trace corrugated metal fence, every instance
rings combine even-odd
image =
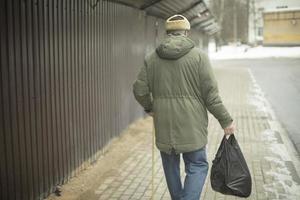
[[[146,23],[147,19],[142,12],[131,8],[99,0],[98,6],[93,6],[96,1],[68,0],[30,0],[2,0],[0,8],[1,30],[1,72],[0,112],[1,116],[0,138],[1,166],[1,199],[28,199],[41,198],[52,192],[55,185],[63,183],[78,171],[97,159],[97,152],[105,146],[111,138],[116,136],[131,122],[142,115],[141,110],[133,99],[131,86],[138,69],[142,65],[147,41],[153,48],[155,40],[155,35],[146,35],[149,39],[145,40],[146,28],[155,30],[152,18]]]
[[[23,200],[32,199],[41,199],[53,191],[56,185],[64,183],[86,166],[92,163],[97,159],[103,148],[112,138],[118,136],[127,125],[137,118],[142,116],[142,111],[133,98],[131,86],[139,69],[143,63],[144,55],[152,50],[163,34],[162,21],[158,20],[153,17],[145,16],[143,12],[132,8],[104,1],[89,0],[0,0],[0,40],[1,44],[0,55],[0,90],[0,199],[6,200],[11,199]]]

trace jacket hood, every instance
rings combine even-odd
[[[167,59],[177,59],[183,56],[189,52],[195,45],[193,41],[187,37],[185,36],[180,35],[178,36],[171,35],[164,39],[162,43],[157,47],[156,52],[160,58]]]

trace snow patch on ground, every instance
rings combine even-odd
[[[295,200],[299,200],[299,192],[300,186],[295,183],[292,179],[290,174],[288,174],[287,168],[285,172],[279,171],[278,172],[274,171],[267,172],[267,175],[272,176],[274,179],[274,181],[268,184],[265,184],[264,187],[265,191],[274,194],[272,195],[276,197],[273,199],[280,199]]]
[[[266,145],[268,145],[268,149],[279,158],[283,161],[291,161],[291,158],[286,148],[283,143],[278,143],[278,141],[275,135],[275,134],[274,130],[268,129],[267,129],[263,131],[261,135],[262,136],[262,140],[266,142]]]
[[[300,47],[262,47],[264,46],[251,47],[247,45],[233,45],[223,46],[216,52],[212,45],[209,45],[209,55],[211,59],[219,60],[226,59],[249,59],[264,58],[268,58],[272,57],[276,58],[283,57],[296,58],[300,58]]]
[[[257,110],[258,111],[265,115],[269,112],[270,112],[270,108],[267,107],[267,104],[266,99],[264,93],[256,81],[252,72],[248,67],[248,71],[250,75],[251,81],[251,86],[248,98],[248,103],[251,105],[255,106],[255,107]]]
[[[300,185],[293,180],[292,176],[285,163],[283,160],[277,157],[265,157],[266,160],[271,163],[271,167],[272,166],[270,170],[266,172],[264,172],[264,176],[268,176],[272,178],[272,181],[268,183],[265,183],[264,186],[265,191],[271,193],[278,199],[298,200],[300,197],[299,193],[300,189]]]
[[[284,144],[280,143],[277,138],[274,130],[270,129],[266,129],[261,133],[261,137],[266,146],[266,150],[270,152],[272,156],[267,156],[263,158],[270,163],[271,167],[268,171],[264,171],[264,180],[268,177],[273,181],[264,182],[264,189],[267,194],[266,195],[274,199],[300,200],[300,195],[299,193],[300,189],[300,185],[292,179],[292,175],[287,166],[285,161],[291,161],[291,158]],[[252,84],[249,85],[253,86],[250,89],[248,99],[249,104],[255,107],[261,113],[266,116],[272,112],[270,105],[267,101],[263,92],[260,87],[257,83],[250,69],[248,68],[251,79]]]
[[[263,138],[262,139],[263,141],[272,142],[277,142],[277,138],[275,136],[274,131],[270,129],[267,129],[263,131],[262,134]]]
[[[271,165],[270,171],[264,172],[265,176],[271,177],[272,179],[271,183],[264,184],[265,191],[270,193],[275,196],[276,199],[281,199],[296,200],[300,198],[299,193],[300,189],[300,185],[293,180],[292,175],[288,169],[286,165],[285,161],[290,161],[291,159],[289,155],[287,150],[283,144],[279,144],[275,135],[274,131],[270,129],[267,129],[262,132],[262,137],[265,142],[266,140],[267,149],[276,156],[266,156],[264,159],[268,161]]]

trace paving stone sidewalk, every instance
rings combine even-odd
[[[288,137],[284,129],[277,120],[269,104],[266,100],[263,93],[257,84],[250,70],[246,68],[231,67],[229,68],[216,68],[215,71],[218,81],[220,93],[224,103],[233,117],[235,121],[237,129],[236,137],[244,154],[252,175],[253,185],[253,190],[251,196],[246,199],[269,200],[281,199],[288,200],[300,200],[299,157]],[[152,171],[152,119],[149,117],[132,125],[128,128],[141,138],[138,142],[133,144],[128,157],[118,166],[114,168],[114,172],[101,181],[93,191],[98,200],[129,199],[151,199],[152,189],[151,181]],[[166,185],[160,158],[158,151],[156,149],[155,154],[154,200],[166,200],[170,198]],[[209,119],[209,141],[207,147],[208,158],[210,166],[221,140],[223,136],[223,132],[217,121],[210,114]],[[228,200],[241,199],[233,196],[225,196],[212,190],[209,179],[210,170],[202,194],[201,199],[210,200]],[[184,178],[184,166],[181,164],[182,178]],[[83,195],[78,199],[85,199]]]

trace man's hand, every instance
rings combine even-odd
[[[235,126],[233,122],[231,124],[224,129],[224,133],[225,135],[229,135],[234,134],[235,130]]]

